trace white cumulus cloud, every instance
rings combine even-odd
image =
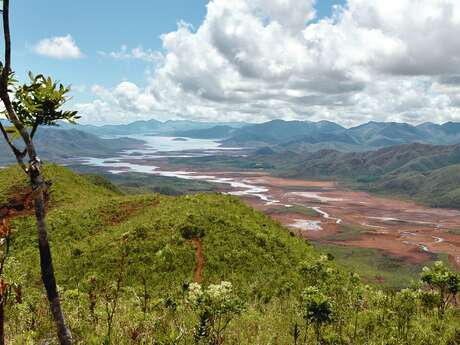
[[[141,116],[185,117],[190,119],[262,121],[275,118],[315,120],[326,119],[349,125],[371,120],[412,122],[460,120],[460,49],[460,2],[456,0],[392,0],[384,1],[350,0],[343,6],[336,7],[332,17],[315,20],[315,0],[214,0],[209,2],[205,19],[196,30],[182,23],[173,31],[162,36],[164,54],[157,60],[155,69],[143,88],[128,82],[124,82],[110,89],[104,89],[103,95],[95,93],[94,114],[102,114],[105,110],[97,106],[101,102],[112,111],[114,121],[119,121],[124,111]],[[132,50],[123,47],[118,56],[129,58],[135,55]],[[141,50],[147,56],[154,52]]]
[[[69,34],[65,36],[60,36],[48,38],[43,39],[36,44],[33,48],[36,53],[40,55],[58,59],[77,59],[82,57],[83,55],[80,50],[72,36]]]

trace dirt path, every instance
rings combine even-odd
[[[202,275],[204,268],[205,261],[203,253],[203,247],[202,240],[200,239],[193,239],[192,242],[194,243],[195,247],[195,253],[196,261],[194,275],[194,282],[201,284],[202,280]]]

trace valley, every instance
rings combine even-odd
[[[247,153],[245,149],[221,147],[216,141],[199,139],[164,137],[146,137],[146,143],[142,149],[128,150],[119,156],[105,159],[92,157],[78,159],[78,164],[100,169],[115,176],[120,176],[130,173],[136,173],[195,182],[204,182],[212,185],[212,190],[238,196],[249,205],[262,211],[289,228],[297,235],[311,241],[317,246],[326,246],[333,256],[336,251],[354,251],[362,249],[372,249],[380,251],[382,255],[391,259],[396,258],[398,266],[388,269],[396,275],[403,266],[419,267],[432,261],[445,259],[460,270],[460,211],[452,209],[431,208],[407,201],[391,197],[376,196],[365,192],[352,190],[343,186],[334,180],[310,180],[275,177],[263,171],[236,169],[216,169],[212,166],[193,166],[172,164],[169,159],[179,157],[190,158],[211,157],[245,157]],[[341,260],[347,265],[347,256]],[[138,136],[131,138],[137,140],[142,139]],[[377,274],[370,279],[379,279]]]
[[[287,208],[280,212],[279,208],[252,198],[247,200],[253,206],[265,212],[285,225],[294,229],[299,235],[314,241],[356,247],[379,249],[411,263],[422,263],[433,260],[433,254],[447,254],[451,263],[460,268],[460,238],[456,232],[460,227],[460,212],[456,210],[427,208],[411,202],[387,197],[380,197],[344,188],[334,182],[299,181],[267,178],[258,176],[251,181],[269,188],[270,195],[278,200],[280,207]],[[313,210],[316,214],[307,216],[299,211],[299,207]]]

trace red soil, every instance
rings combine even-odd
[[[448,209],[437,209],[425,207],[412,202],[389,197],[377,197],[364,192],[354,191],[340,187],[334,181],[303,181],[275,178],[268,176],[256,176],[249,178],[245,175],[244,179],[249,183],[266,187],[270,190],[267,194],[280,202],[276,204],[269,204],[257,198],[251,197],[244,197],[245,201],[252,206],[267,213],[303,237],[325,243],[338,244],[357,247],[381,249],[391,255],[400,257],[411,263],[424,263],[433,259],[433,254],[442,253],[448,255],[450,261],[460,269],[460,211]],[[315,207],[328,214],[329,220],[320,214],[316,216],[306,216],[295,211],[289,212],[287,205],[292,206]],[[322,230],[316,231],[292,227],[297,220],[308,220],[320,222]],[[305,187],[322,188],[318,191],[312,192],[305,192]],[[354,229],[354,233],[350,234],[350,226]],[[276,211],[282,208],[282,214]],[[342,220],[337,224],[338,219]]]
[[[335,188],[337,186],[336,182],[332,181],[314,181],[302,180],[279,178],[267,175],[257,178],[250,179],[253,184],[261,184],[267,186],[284,188],[282,187],[304,187],[323,188],[327,189],[331,188]]]
[[[9,236],[11,230],[10,221],[16,218],[23,216],[30,215],[33,213],[32,196],[32,192],[29,190],[16,190],[10,198],[6,204],[0,205],[0,238],[4,238]]]

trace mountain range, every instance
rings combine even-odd
[[[311,153],[318,152],[325,160],[332,155],[338,155],[342,152],[360,152],[366,155],[365,151],[373,151],[390,147],[412,144],[441,145],[454,145],[460,143],[460,123],[450,122],[443,124],[426,123],[416,126],[405,123],[387,122],[371,122],[351,128],[346,128],[333,122],[325,121],[316,122],[275,120],[261,124],[196,122],[192,121],[172,121],[162,122],[155,120],[139,121],[124,125],[109,125],[103,126],[62,124],[58,127],[40,128],[36,140],[44,159],[59,161],[65,157],[94,156],[105,156],[141,146],[143,141],[119,137],[125,135],[148,135],[171,136],[219,140],[225,146],[256,148],[256,152],[269,152],[267,159],[275,159],[271,153],[283,153],[287,151],[298,154],[297,161],[302,162],[306,158],[311,159]],[[0,139],[0,163],[11,162],[11,155],[4,142]],[[357,159],[355,154],[348,156],[335,157],[335,161],[340,163],[341,169],[345,169],[349,165],[341,163]],[[417,146],[423,151],[430,150],[427,146]],[[378,163],[374,168],[381,169]],[[371,172],[374,167],[367,167]],[[109,138],[117,135],[116,139]],[[330,152],[324,157],[325,152]]]
[[[177,133],[190,131],[207,129],[219,126],[224,126],[232,128],[239,128],[248,124],[244,123],[239,123],[233,122],[225,123],[203,122],[180,120],[174,120],[163,122],[152,119],[151,120],[141,121],[136,121],[128,124],[95,126],[93,125],[79,125],[75,126],[70,124],[64,123],[60,124],[62,128],[66,129],[70,127],[82,131],[101,136],[126,135],[146,134],[151,135],[172,135],[182,136]]]
[[[249,125],[233,131],[230,136],[223,141],[225,145],[256,146],[274,146],[282,150],[290,150],[298,152],[313,151],[324,149],[336,149],[342,151],[363,151],[404,144],[415,143],[421,143],[439,145],[444,145],[460,143],[460,123],[449,122],[441,125],[430,123],[414,126],[406,123],[386,122],[371,122],[351,128],[346,128],[332,122],[324,121],[319,122],[274,120],[263,124]]]
[[[268,122],[257,124],[240,123],[236,122],[223,123],[184,121],[172,121],[162,122],[154,120],[140,121],[125,125],[108,125],[104,126],[78,125],[76,129],[101,136],[141,134],[174,136],[201,139],[213,139],[220,140],[225,146],[262,147],[268,146],[281,151],[290,150],[298,152],[310,152],[325,149],[335,149],[341,151],[364,151],[397,145],[416,143],[422,143],[436,145],[446,145],[460,143],[460,123],[450,122],[443,124],[425,123],[415,126],[407,123],[387,122],[370,122],[350,128],[346,128],[336,123],[328,121],[313,122],[309,121],[295,121],[273,120]]]

